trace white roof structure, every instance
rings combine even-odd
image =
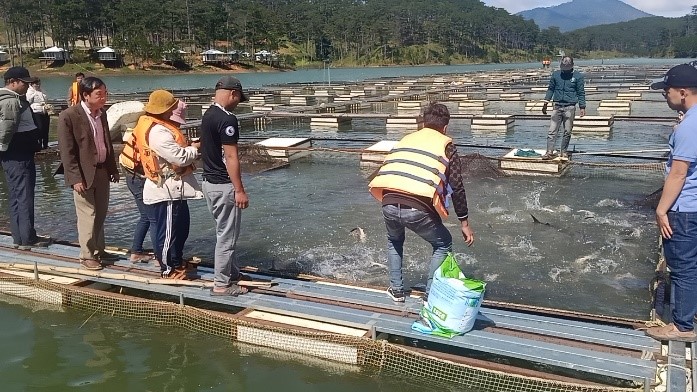
[[[97,53],[115,53],[115,50],[107,46],[97,51]]]
[[[65,49],[61,48],[58,48],[57,46],[53,46],[51,47],[46,49],[41,52],[46,53],[52,53],[65,52]]]
[[[224,52],[214,49],[210,49],[201,53],[202,55],[217,54],[225,54]]]

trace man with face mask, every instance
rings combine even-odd
[[[562,126],[564,130],[559,155],[562,158],[568,158],[567,150],[571,137],[576,106],[578,103],[581,117],[585,116],[586,102],[585,98],[584,79],[583,75],[579,72],[573,69],[574,65],[573,58],[566,56],[561,59],[560,69],[552,73],[545,98],[545,102],[542,109],[543,114],[547,114],[548,103],[553,100],[554,110],[551,116],[551,123],[547,137],[547,149],[542,159],[546,160],[554,158],[555,145],[559,127]]]

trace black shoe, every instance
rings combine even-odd
[[[113,262],[118,261],[122,258],[119,255],[106,252],[99,254],[98,257],[100,261],[104,261]]]
[[[38,240],[31,244],[25,245],[17,245],[16,249],[23,250],[30,250],[33,248],[47,248],[52,244],[52,240],[50,239],[45,240],[43,239],[38,239]]]
[[[540,158],[543,160],[550,160],[554,158],[554,154],[549,152],[547,152]]]
[[[406,296],[406,292],[402,289],[397,289],[390,287],[387,289],[387,293],[394,302],[405,302]]]

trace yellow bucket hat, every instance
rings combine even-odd
[[[144,108],[144,111],[151,114],[161,114],[166,112],[178,104],[179,100],[173,96],[173,94],[168,91],[164,90],[154,90],[150,95],[147,103]]]

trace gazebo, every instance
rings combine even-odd
[[[213,49],[209,49],[201,53],[202,57],[202,61],[205,65],[205,63],[222,63],[228,60],[228,55],[221,51]]]
[[[39,60],[50,62],[63,62],[67,60],[68,54],[66,50],[62,48],[56,47],[58,46],[53,46],[42,51],[42,55]]]
[[[97,51],[98,55],[99,61],[106,62],[115,62],[119,60],[119,56],[117,52],[113,49],[112,48],[107,46]]]

